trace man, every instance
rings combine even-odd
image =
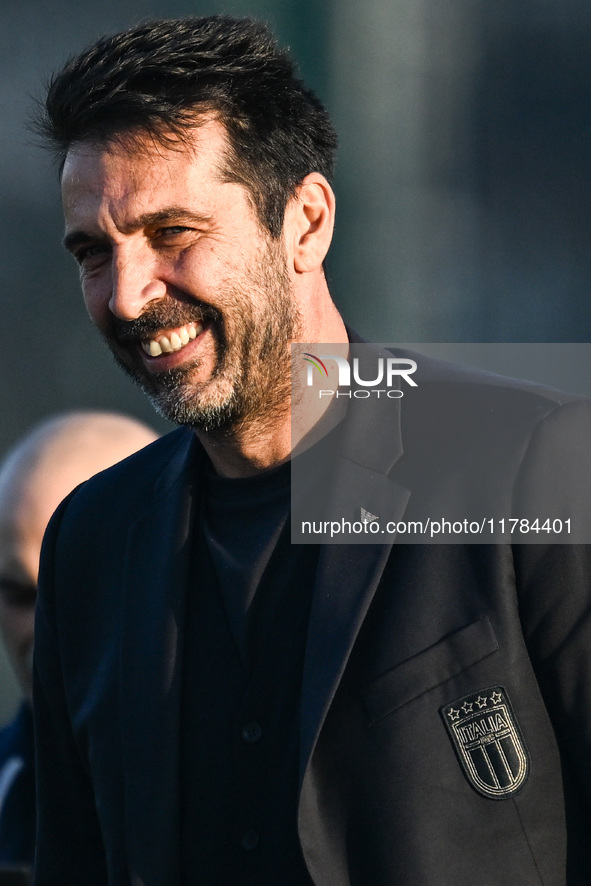
[[[585,545],[414,544],[390,536],[379,544],[290,544],[289,459],[295,447],[308,464],[303,484],[327,511],[362,512],[372,526],[383,513],[400,521],[433,505],[451,513],[480,506],[472,494],[478,483],[512,516],[515,500],[530,514],[546,504],[542,479],[552,472],[554,517],[568,519],[570,503],[588,530],[590,405],[575,397],[427,361],[420,364],[413,396],[369,398],[338,389],[335,372],[352,358],[356,382],[369,377],[355,362],[356,345],[331,300],[322,266],[332,235],[334,200],[330,182],[336,138],[326,114],[261,24],[214,17],[152,23],[100,41],[67,65],[50,86],[44,127],[61,157],[66,246],[78,261],[87,309],[121,365],[147,392],[157,409],[184,427],[74,493],[56,515],[47,533],[37,625],[35,702],[39,736],[39,825],[36,883],[48,884],[392,886],[586,882],[589,861],[590,555]],[[328,379],[312,403],[296,368],[290,390],[289,345],[295,343]],[[417,360],[373,351],[393,377],[400,359],[408,377]]]
[[[6,456],[0,468],[0,627],[8,655],[24,697],[15,720],[0,732],[0,864],[33,864],[35,821],[35,800],[32,715],[31,709],[33,640],[33,628],[39,558],[44,531],[53,512],[70,491],[91,476],[153,441],[157,436],[144,425],[126,416],[104,412],[72,412],[52,417],[35,426]]]

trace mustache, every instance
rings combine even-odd
[[[118,342],[122,344],[139,342],[160,333],[163,329],[183,326],[191,322],[202,323],[209,321],[218,325],[219,329],[223,331],[223,319],[221,313],[215,308],[209,305],[198,303],[190,305],[176,302],[169,304],[156,304],[148,308],[137,318],[126,321],[116,317],[112,318],[113,331]]]

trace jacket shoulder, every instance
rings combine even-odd
[[[564,403],[587,400],[588,398],[533,381],[509,376],[471,366],[427,356],[413,351],[396,349],[396,355],[413,359],[417,364],[417,369],[413,377],[418,385],[433,387],[456,389],[464,388],[469,389],[479,388],[479,395],[489,398],[502,397],[508,399],[527,399],[543,401],[560,405]]]
[[[126,520],[133,519],[134,513],[140,513],[146,505],[180,475],[190,464],[192,449],[196,439],[190,430],[181,428],[167,434],[112,466],[98,473],[75,489],[58,508],[52,522],[61,521],[67,513],[67,522],[88,521],[87,526],[109,514],[109,519],[116,520],[125,515]]]
[[[485,427],[493,439],[508,426],[528,436],[539,423],[554,413],[561,416],[566,427],[574,416],[589,416],[591,412],[591,400],[584,396],[563,391],[532,381],[505,376],[481,369],[423,356],[418,353],[397,350],[396,354],[416,361],[417,368],[413,376],[417,387],[405,390],[402,407],[403,425],[409,421],[423,427],[427,424],[444,435],[472,432],[482,438]]]

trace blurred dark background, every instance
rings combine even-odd
[[[0,192],[1,196],[0,263],[2,333],[0,455],[33,423],[54,411],[80,407],[120,409],[166,429],[140,393],[118,372],[86,316],[78,289],[76,266],[60,247],[62,225],[57,176],[49,157],[36,144],[26,125],[48,74],[95,37],[155,17],[222,12],[264,18],[299,59],[301,71],[331,110],[341,139],[337,179],[338,221],[327,268],[333,294],[347,321],[369,340],[407,342],[591,342],[591,249],[591,6],[576,0],[338,0],[150,0],[119,0],[87,5],[76,0],[1,0],[0,5]]]

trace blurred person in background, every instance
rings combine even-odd
[[[35,788],[32,710],[32,664],[34,617],[39,559],[44,532],[53,511],[73,489],[96,473],[112,465],[156,439],[156,434],[140,422],[122,415],[105,412],[73,412],[54,416],[38,424],[11,449],[0,466],[0,626],[6,650],[24,697],[14,720],[0,731],[0,865],[32,864],[34,849],[35,815]]]

